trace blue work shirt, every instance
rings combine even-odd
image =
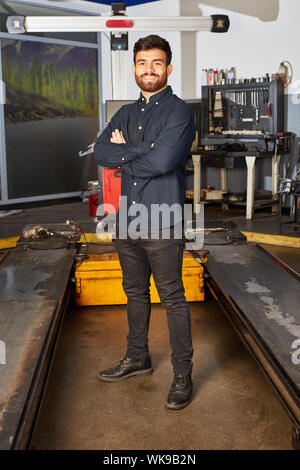
[[[178,213],[175,217],[171,211],[170,221],[166,221],[160,216],[158,220],[151,215],[151,206],[156,205],[180,206],[183,219],[183,210],[185,194],[185,171],[186,163],[195,135],[195,125],[193,113],[188,105],[174,94],[170,86],[151,96],[148,104],[141,92],[139,99],[131,104],[124,105],[114,116],[97,140],[94,147],[94,154],[97,164],[109,168],[122,168],[121,196],[127,196],[127,210],[134,205],[142,204],[147,208],[149,227],[156,229],[171,226],[178,222]],[[112,132],[116,129],[122,131],[126,144],[111,143]],[[129,216],[128,223],[133,218]],[[151,148],[152,143],[156,144]]]

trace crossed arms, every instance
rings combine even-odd
[[[141,142],[137,144],[132,144],[125,141],[120,124],[120,110],[114,117],[110,123],[102,133],[95,143],[94,152],[96,162],[104,167],[113,168],[119,167],[128,172],[134,176],[144,178],[150,178],[165,174],[175,169],[186,156],[189,151],[195,136],[195,127],[192,113],[187,110],[186,112],[176,113],[172,113],[164,126],[155,142]]]

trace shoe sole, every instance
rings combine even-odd
[[[120,382],[125,380],[131,377],[136,376],[142,376],[149,375],[153,373],[153,369],[151,368],[152,369],[147,369],[138,371],[134,371],[124,376],[117,378],[104,377],[99,374],[98,373],[98,378],[103,381],[108,382]]]
[[[190,404],[192,400],[192,398],[190,398],[190,399],[183,403],[178,405],[174,404],[170,404],[167,402],[166,401],[165,405],[167,409],[175,410],[179,410],[184,408]]]

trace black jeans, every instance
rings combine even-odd
[[[149,289],[151,272],[152,272],[161,303],[166,310],[169,332],[170,344],[172,351],[171,358],[174,374],[190,374],[192,370],[192,361],[193,351],[191,333],[191,326],[189,306],[186,301],[182,279],[182,267],[184,244],[183,239],[141,239],[133,240],[129,238],[124,240],[116,238],[116,244],[123,275],[123,287],[128,300],[127,309],[129,332],[127,336],[127,356],[134,359],[140,359],[148,356],[148,334],[151,306]]]

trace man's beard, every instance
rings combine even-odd
[[[168,76],[166,71],[165,74],[159,78],[159,76],[155,74],[144,74],[140,77],[136,75],[135,76],[136,82],[139,87],[142,91],[153,92],[154,92],[164,87],[167,84]],[[154,80],[153,82],[146,82],[142,80],[142,77],[146,75],[152,75],[158,78],[158,80]]]

